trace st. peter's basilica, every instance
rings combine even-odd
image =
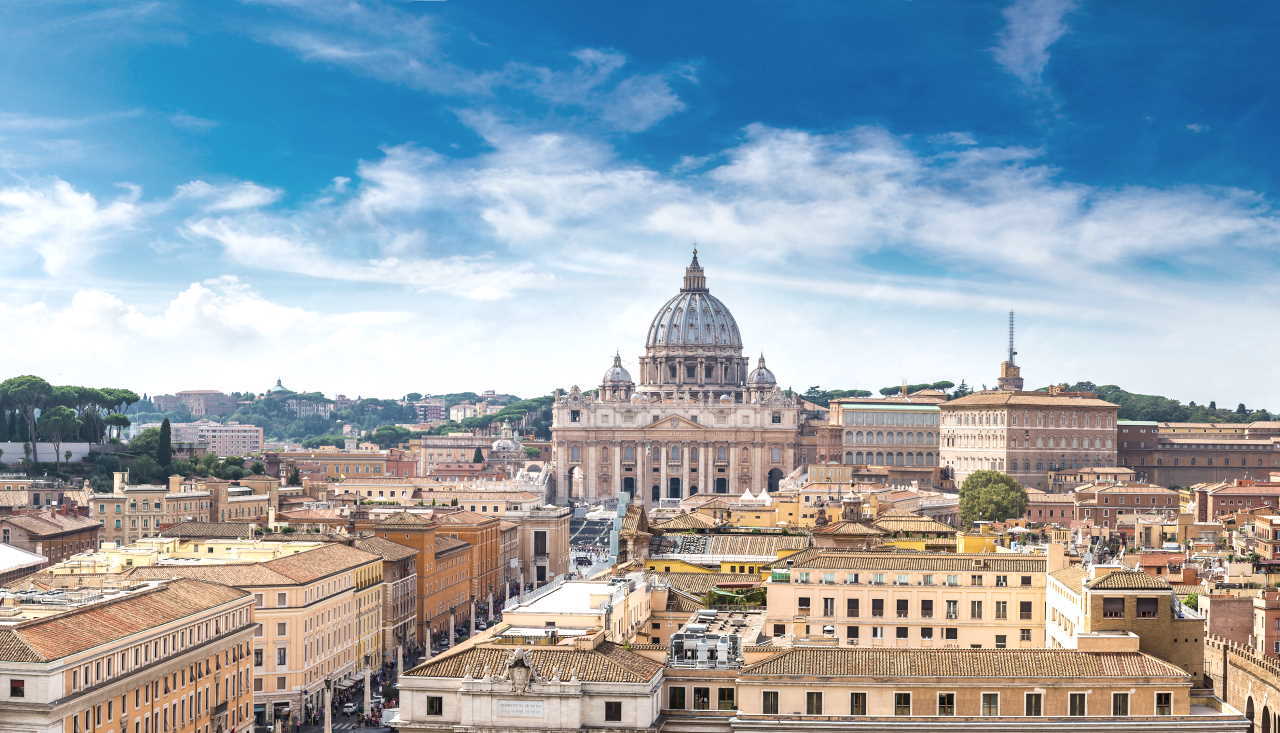
[[[750,372],[738,325],[728,308],[710,293],[695,251],[679,292],[661,306],[649,326],[644,354],[640,359],[638,386],[617,355],[605,373],[596,395],[582,392],[577,386],[557,396],[553,410],[553,439],[555,494],[559,502],[609,500],[624,492],[653,506],[661,499],[681,499],[698,493],[739,494],[776,489],[781,478],[798,465],[802,413],[799,399],[781,392],[762,355]]]

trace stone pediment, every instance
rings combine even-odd
[[[649,428],[674,429],[686,429],[705,430],[706,427],[687,418],[677,415],[673,415],[662,418],[651,424]]]

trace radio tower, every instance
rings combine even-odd
[[[1014,339],[1015,317],[1014,310],[1009,310],[1009,328],[1008,359],[1001,364],[1000,375],[998,381],[999,389],[1005,391],[1022,391],[1025,382],[1021,377],[1019,368],[1016,364],[1016,353]]]
[[[1008,356],[1008,362],[1012,365],[1016,363],[1016,353],[1014,343],[1015,319],[1015,312],[1012,310],[1009,311],[1009,333]]]

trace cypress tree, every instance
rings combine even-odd
[[[171,428],[169,419],[165,418],[162,422],[159,431],[156,452],[156,460],[159,465],[167,471],[172,463]]]

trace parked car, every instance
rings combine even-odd
[[[344,704],[342,708],[342,712],[347,715],[351,715],[355,712],[357,705],[353,702],[349,702]]]

